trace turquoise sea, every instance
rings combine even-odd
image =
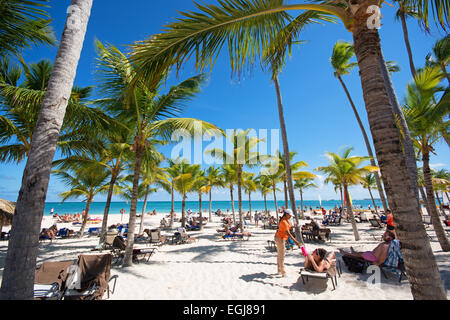
[[[83,202],[67,202],[63,203],[57,202],[47,202],[45,206],[44,215],[50,215],[53,207],[55,213],[61,214],[72,213],[80,213],[87,205]],[[315,209],[321,206],[327,209],[333,209],[336,205],[340,206],[340,200],[322,200],[321,203],[317,200],[304,200],[303,205]],[[146,211],[150,212],[154,210],[159,213],[166,213],[170,212],[171,205],[171,201],[152,201],[147,203]],[[130,207],[130,203],[122,202],[111,202],[110,214],[120,214],[121,208],[128,214]],[[212,201],[212,208],[213,212],[219,209],[225,213],[229,209],[231,213],[231,201]],[[103,215],[106,202],[92,202],[89,213],[92,215]],[[373,204],[371,200],[353,200],[353,205],[356,207],[368,208],[369,204],[373,209]],[[199,208],[199,201],[186,201],[186,210],[190,209],[196,213]],[[260,211],[265,209],[264,201],[252,201],[252,211],[256,210]],[[275,211],[275,206],[274,201],[267,200],[267,206],[268,210]],[[174,205],[176,212],[181,212],[181,201],[175,201]],[[244,211],[249,211],[249,202],[244,200],[242,206]],[[209,201],[202,201],[202,209],[209,209]],[[143,207],[143,202],[138,202],[137,212],[140,213]],[[284,201],[276,201],[279,207],[286,205]],[[375,200],[376,205],[382,207],[381,201]],[[238,202],[235,200],[235,211],[238,207]],[[299,200],[296,205],[301,205]]]

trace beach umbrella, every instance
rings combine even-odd
[[[1,231],[3,226],[7,226],[12,224],[13,215],[15,210],[15,202],[8,201],[6,200],[0,199],[0,233]]]

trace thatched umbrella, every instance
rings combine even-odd
[[[13,215],[15,210],[15,202],[8,201],[6,200],[0,199],[0,233],[1,235],[2,228],[3,226],[7,226],[12,224]]]

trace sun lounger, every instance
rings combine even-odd
[[[49,299],[54,300],[58,300],[62,298],[64,290],[66,286],[67,277],[69,276],[68,269],[70,266],[74,265],[74,261],[64,261],[60,262],[45,262],[40,265],[35,271],[34,290],[34,298],[36,299],[45,300]]]
[[[222,239],[228,240],[249,240],[249,239],[251,235],[250,233],[244,234],[246,235],[241,234],[237,234],[233,233],[231,234],[224,234],[222,235]],[[246,239],[245,238],[246,236]]]
[[[109,299],[110,293],[114,293],[118,275],[110,276],[110,272],[112,260],[112,254],[103,254],[101,255],[80,255],[77,264],[69,268],[71,273],[67,283],[67,287],[63,294],[63,299],[70,300],[101,300],[106,291]],[[112,289],[111,289],[109,284],[114,281]]]
[[[335,290],[337,285],[337,274],[338,274],[340,278],[341,272],[341,270],[339,260],[338,263],[338,267],[335,259],[331,260],[331,265],[329,269],[324,272],[318,272],[307,270],[303,268],[299,272],[301,276],[303,284],[305,284],[305,278],[307,282],[311,276],[311,278],[323,279],[326,280],[331,279],[333,287],[333,290]]]
[[[166,237],[161,235],[161,233],[160,229],[155,229],[149,230],[151,229],[145,229],[144,232],[145,233],[148,235],[149,239],[150,240],[148,240],[150,244],[161,245],[163,245],[165,242],[166,244]]]
[[[93,227],[88,229],[88,236],[99,236],[101,232],[101,228],[99,227]]]
[[[120,236],[116,236],[114,239],[111,250],[112,257],[112,261],[113,265],[118,265],[122,263],[125,255],[125,251],[126,247],[124,239]],[[133,254],[132,259],[134,263],[138,263],[141,261],[146,260],[148,262],[151,257],[157,248],[151,247],[146,248],[133,248]]]
[[[196,241],[196,238],[190,237],[187,233],[185,228],[178,228],[178,231],[173,235],[172,239],[172,243],[179,244],[187,243]]]
[[[375,228],[379,228],[379,229],[383,228],[383,225],[380,223],[382,222],[376,219],[369,219],[369,221],[372,227]]]

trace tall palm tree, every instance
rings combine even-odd
[[[343,150],[342,155],[339,155],[335,153],[327,152],[327,156],[330,162],[329,166],[316,168],[315,170],[325,173],[327,176],[326,182],[337,180],[342,184],[345,197],[347,200],[347,212],[350,217],[354,234],[355,240],[356,241],[360,240],[358,231],[349,199],[350,199],[350,195],[348,189],[349,186],[357,184],[361,182],[365,174],[378,170],[378,167],[370,166],[361,166],[361,164],[369,159],[369,157],[353,156],[350,157],[350,153],[354,148],[347,148]]]
[[[151,188],[152,185],[160,185],[168,182],[169,178],[163,167],[160,167],[162,156],[162,154],[160,159],[155,159],[153,158],[147,159],[147,163],[143,166],[141,173],[142,180],[141,183],[145,188],[144,195],[144,200],[139,230],[139,234],[142,234],[144,225],[144,220],[148,199],[149,194],[157,192],[158,188]]]
[[[249,210],[250,218],[252,213],[251,198],[251,193],[256,191],[257,189],[257,183],[256,178],[254,173],[247,172],[243,172],[243,187],[246,193],[248,193],[249,201]]]
[[[408,17],[419,18],[418,13],[414,5],[412,5],[410,0],[394,0],[394,2],[398,4],[398,9],[395,17],[401,21],[404,40],[408,55],[409,63],[412,76],[415,77],[416,75],[416,69],[414,65],[413,57],[408,32],[406,20]]]
[[[275,186],[279,183],[282,182],[282,172],[278,170],[271,170],[271,172],[267,172],[263,171],[262,170],[261,175],[265,176],[268,181],[270,181],[272,191],[274,200],[274,203],[277,221],[279,221],[278,204],[277,202],[276,191],[280,190]],[[266,165],[268,168],[272,168],[274,163],[270,163]],[[300,239],[302,238],[297,238]]]
[[[370,161],[372,166],[376,166],[376,165],[369,139],[356,107],[350,94],[342,78],[342,76],[350,73],[351,69],[357,65],[356,63],[350,63],[350,59],[354,56],[354,48],[352,44],[348,42],[339,41],[334,45],[331,60],[331,64],[334,70],[334,75],[340,82],[347,96],[363,136],[366,147],[369,157],[371,157]],[[388,209],[383,189],[379,175],[375,171],[374,175],[376,180],[377,187],[385,213]]]
[[[40,112],[34,133],[31,148],[24,171],[21,188],[16,205],[16,210],[12,226],[12,236],[8,244],[8,248],[2,280],[0,299],[33,299],[34,271],[35,270],[38,244],[38,239],[50,174],[60,130],[64,117],[69,97],[70,97],[89,19],[93,0],[72,0],[71,4],[78,7],[76,19],[79,23],[76,29],[69,25],[67,20],[61,39],[59,47]]]
[[[209,189],[209,221],[212,221],[212,208],[211,210],[212,202],[212,191],[213,187],[223,187],[225,186],[223,177],[224,178],[223,174],[221,174],[221,170],[219,167],[215,168],[216,167],[210,166],[205,173],[205,177],[208,183]]]
[[[82,223],[80,230],[80,238],[83,236],[89,212],[90,206],[95,196],[99,193],[105,193],[109,186],[108,181],[110,174],[105,167],[94,164],[82,167],[75,167],[70,171],[54,170],[53,173],[63,181],[69,189],[69,190],[58,195],[62,198],[62,202],[64,202],[68,199],[73,198],[84,197],[84,201],[86,202],[85,215],[83,216]]]
[[[171,206],[170,219],[169,226],[171,227],[173,226],[174,214],[175,213],[174,208],[175,183],[175,179],[178,175],[179,170],[180,170],[178,161],[174,161],[169,159],[168,162],[169,162],[168,167],[165,167],[164,170],[168,177],[168,179],[165,183],[161,181],[160,186],[166,191],[171,194]]]
[[[364,176],[363,175],[363,179],[361,182],[362,187],[368,190],[376,213],[379,217],[377,206],[374,200],[373,195],[371,190],[373,189],[377,189],[377,186],[374,174],[371,173]]]
[[[156,87],[148,87],[140,82],[135,82],[135,67],[130,63],[129,58],[114,46],[105,46],[97,40],[98,64],[98,72],[100,83],[99,87],[103,90],[104,97],[103,102],[117,118],[127,122],[133,121],[136,125],[133,132],[134,138],[132,149],[135,154],[133,189],[136,196],[131,199],[128,239],[123,262],[124,267],[132,265],[132,255],[136,217],[137,197],[141,167],[146,148],[150,140],[160,136],[163,141],[170,141],[172,134],[178,130],[187,130],[192,133],[199,126],[203,132],[209,129],[219,129],[211,124],[195,119],[174,117],[181,113],[185,107],[185,103],[193,98],[200,91],[200,85],[206,80],[204,75],[195,76],[171,88],[167,94],[160,93],[166,73],[159,74],[160,80]]]
[[[53,31],[50,25],[51,21],[49,14],[44,10],[49,6],[45,4],[49,0],[4,0],[2,3],[2,14],[0,20],[0,56],[5,57],[9,55],[19,55],[23,49],[29,48],[33,45],[45,44],[46,45],[52,45],[56,44],[56,39]]]
[[[404,112],[409,127],[411,131],[413,141],[418,151],[422,156],[423,166],[423,174],[429,213],[432,218],[433,227],[441,247],[443,251],[450,251],[450,244],[440,221],[439,214],[437,210],[429,162],[431,153],[434,153],[434,144],[442,138],[441,132],[443,126],[448,133],[449,125],[448,121],[443,123],[443,116],[449,113],[448,108],[442,109],[435,101],[435,95],[442,90],[439,85],[442,76],[437,69],[428,67],[417,73],[415,80],[408,84],[407,95],[405,99]]]
[[[237,171],[236,166],[235,166],[231,164],[223,164],[221,168],[221,171],[223,175],[224,179],[224,184],[229,187],[230,192],[230,196],[232,211],[233,219],[233,223],[236,224],[235,210],[234,203],[234,197],[233,195],[234,187],[237,182]]]
[[[178,170],[177,175],[174,179],[174,189],[179,192],[182,198],[182,206],[181,227],[186,227],[185,207],[185,203],[188,193],[198,191],[195,190],[197,177],[201,174],[201,167],[198,165],[190,165],[186,159],[184,159],[178,164],[177,168]]]
[[[294,185],[295,189],[298,189],[300,194],[301,208],[301,212],[302,216],[304,215],[303,197],[303,191],[306,189],[313,188],[317,188],[317,185],[313,183],[314,179],[314,177],[304,177],[300,178],[299,176],[299,178],[295,179],[295,183]]]
[[[380,22],[381,17],[376,15],[368,7],[380,5],[378,0],[357,0],[350,2],[327,1],[319,3],[293,4],[285,5],[283,0],[223,0],[218,4],[195,4],[198,12],[180,13],[184,17],[165,27],[165,31],[136,44],[134,48],[133,59],[139,68],[138,77],[150,84],[158,82],[156,74],[176,64],[178,70],[193,55],[196,59],[196,66],[200,69],[212,65],[226,42],[228,43],[232,70],[236,73],[242,72],[247,64],[257,61],[261,54],[284,28],[288,19],[287,12],[294,10],[313,10],[333,15],[339,18],[352,36],[359,68],[364,100],[371,130],[378,162],[387,194],[388,201],[399,227],[398,237],[406,246],[414,249],[403,254],[413,296],[417,299],[431,298],[438,299],[445,299],[445,292],[426,232],[421,221],[417,188],[417,170],[413,152],[403,152],[403,146],[396,127],[394,114],[402,113],[394,101],[395,95],[383,57],[377,25],[369,22]],[[448,7],[441,1],[414,0],[424,25],[428,25],[430,15],[441,28],[449,27]],[[414,263],[418,258],[428,270],[426,280],[417,282],[419,267]]]
[[[260,175],[256,178],[257,184],[257,188],[260,192],[263,197],[265,206],[265,213],[266,215],[268,211],[267,208],[267,195],[271,193],[272,191],[272,186],[271,182],[267,177],[266,175]]]
[[[192,189],[193,191],[197,192],[199,199],[199,230],[203,230],[203,222],[202,203],[202,194],[205,193],[209,193],[211,189],[210,184],[209,186],[208,181],[205,176],[205,170],[201,170],[191,178],[194,180],[194,185]]]
[[[224,163],[233,165],[236,169],[238,196],[240,229],[243,233],[242,199],[242,180],[243,168],[244,166],[253,167],[265,160],[269,159],[269,156],[262,155],[252,150],[260,143],[261,139],[254,137],[250,137],[249,135],[251,128],[244,131],[234,131],[227,137],[231,142],[231,154],[227,154],[226,151],[217,148],[206,150],[205,153],[223,161]]]

